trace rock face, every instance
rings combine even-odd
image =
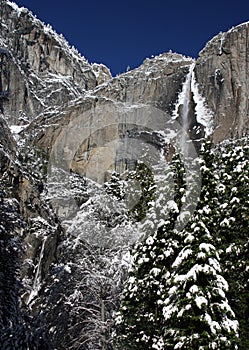
[[[221,33],[212,39],[200,53],[196,66],[196,75],[201,94],[205,97],[206,102],[208,106],[214,113],[214,142],[218,142],[230,137],[236,138],[248,133],[249,104],[248,101],[249,73],[248,69],[249,43],[249,23],[245,23],[233,28],[226,33]]]
[[[1,186],[1,194],[5,201],[15,201],[17,212],[12,218],[13,222],[22,220],[22,228],[18,230],[18,236],[22,241],[25,252],[23,255],[24,266],[20,273],[25,277],[27,284],[31,291],[34,280],[32,279],[37,271],[40,279],[44,277],[48,271],[50,265],[54,259],[57,247],[58,235],[62,231],[53,211],[41,197],[41,193],[43,186],[39,180],[28,171],[27,167],[21,165],[22,156],[17,150],[17,145],[4,120],[0,117],[1,136],[0,143],[0,172],[1,184],[4,188],[5,194],[2,193],[3,188]],[[47,258],[42,263],[38,271],[38,264],[40,252],[44,237],[47,237],[44,244],[44,250]]]
[[[179,92],[184,81],[190,65],[194,60],[177,54],[168,53],[157,57],[151,60],[147,59],[142,66],[133,72],[129,72],[99,86],[86,97],[79,98],[77,101],[53,114],[43,114],[30,126],[29,131],[35,129],[37,143],[40,147],[47,148],[60,155],[59,159],[65,159],[68,167],[82,175],[86,175],[93,180],[103,183],[106,177],[106,171],[114,170],[122,173],[128,168],[132,168],[141,155],[143,144],[153,144],[157,148],[156,132],[169,129],[169,133],[172,132],[172,122],[171,114]],[[43,128],[46,123],[46,132]]]
[[[26,124],[49,106],[58,106],[65,105],[70,101],[83,94],[88,90],[95,88],[99,81],[112,78],[110,72],[104,65],[97,65],[91,66],[86,59],[79,55],[76,49],[71,49],[63,37],[55,33],[50,26],[46,26],[36,18],[25,8],[19,8],[13,3],[9,1],[4,1],[2,5],[2,24],[1,28],[2,34],[1,43],[0,58],[3,62],[3,68],[1,71],[1,107],[10,124]],[[98,74],[94,74],[97,70]]]

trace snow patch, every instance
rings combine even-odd
[[[196,105],[195,109],[197,122],[204,126],[205,128],[205,132],[207,136],[211,135],[213,131],[213,113],[207,108],[205,98],[199,93],[198,84],[196,80],[194,72],[193,71],[191,85],[191,90],[193,93],[193,98]]]
[[[182,262],[182,261],[187,259],[192,253],[192,249],[186,248],[188,249],[183,249],[172,265],[173,268],[175,268],[179,266]]]
[[[201,296],[197,296],[195,299],[196,304],[199,309],[201,309],[203,304],[206,305],[208,305],[208,301],[205,297]]]
[[[7,1],[7,4],[13,8],[17,13],[18,17],[19,17],[22,12],[28,12],[28,10],[24,7],[19,7],[16,3],[9,1]]]
[[[221,36],[220,41],[219,54],[221,55],[223,52],[223,45],[225,38],[225,33],[222,33]]]

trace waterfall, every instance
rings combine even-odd
[[[191,95],[190,97],[191,89],[192,74],[193,72],[194,66],[193,63],[190,67],[189,72],[187,75],[186,80],[183,86],[183,102],[181,115],[182,121],[182,126],[181,145],[181,149],[183,153],[183,154],[187,153],[187,142],[188,136],[189,122],[188,118],[190,107],[190,101]]]
[[[29,304],[35,296],[37,296],[38,293],[40,288],[41,282],[41,264],[43,259],[44,253],[45,245],[47,238],[47,236],[45,236],[42,242],[42,244],[39,259],[38,263],[36,267],[36,271],[32,289],[28,299],[27,304]]]
[[[189,71],[183,84],[182,90],[178,97],[178,100],[175,106],[174,113],[173,111],[173,116],[180,119],[181,123],[180,146],[181,153],[185,156],[188,154],[188,139],[189,120],[189,116],[191,97],[191,91],[193,71],[195,64],[196,63],[192,63],[189,68]]]

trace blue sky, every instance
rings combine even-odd
[[[222,31],[226,31],[236,25],[249,20],[249,0],[208,0],[204,1],[190,0],[125,0],[87,0],[16,0],[17,5],[29,8],[43,22],[51,24],[56,31],[63,34],[70,44],[75,46],[90,62],[104,63],[109,67],[114,75],[126,71],[127,66],[134,68],[140,65],[145,58],[170,50],[197,58],[198,53],[212,37]]]

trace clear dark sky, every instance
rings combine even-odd
[[[232,27],[243,22],[249,21],[249,0],[159,0],[33,0],[16,0],[17,5],[29,8],[42,21],[50,24],[58,33],[62,33],[69,43],[77,48],[79,52],[91,62],[105,63],[111,70],[113,75],[126,71],[127,66],[134,68],[140,65],[145,58],[171,50],[188,56],[197,57],[199,52],[212,37],[222,31],[226,31]]]

